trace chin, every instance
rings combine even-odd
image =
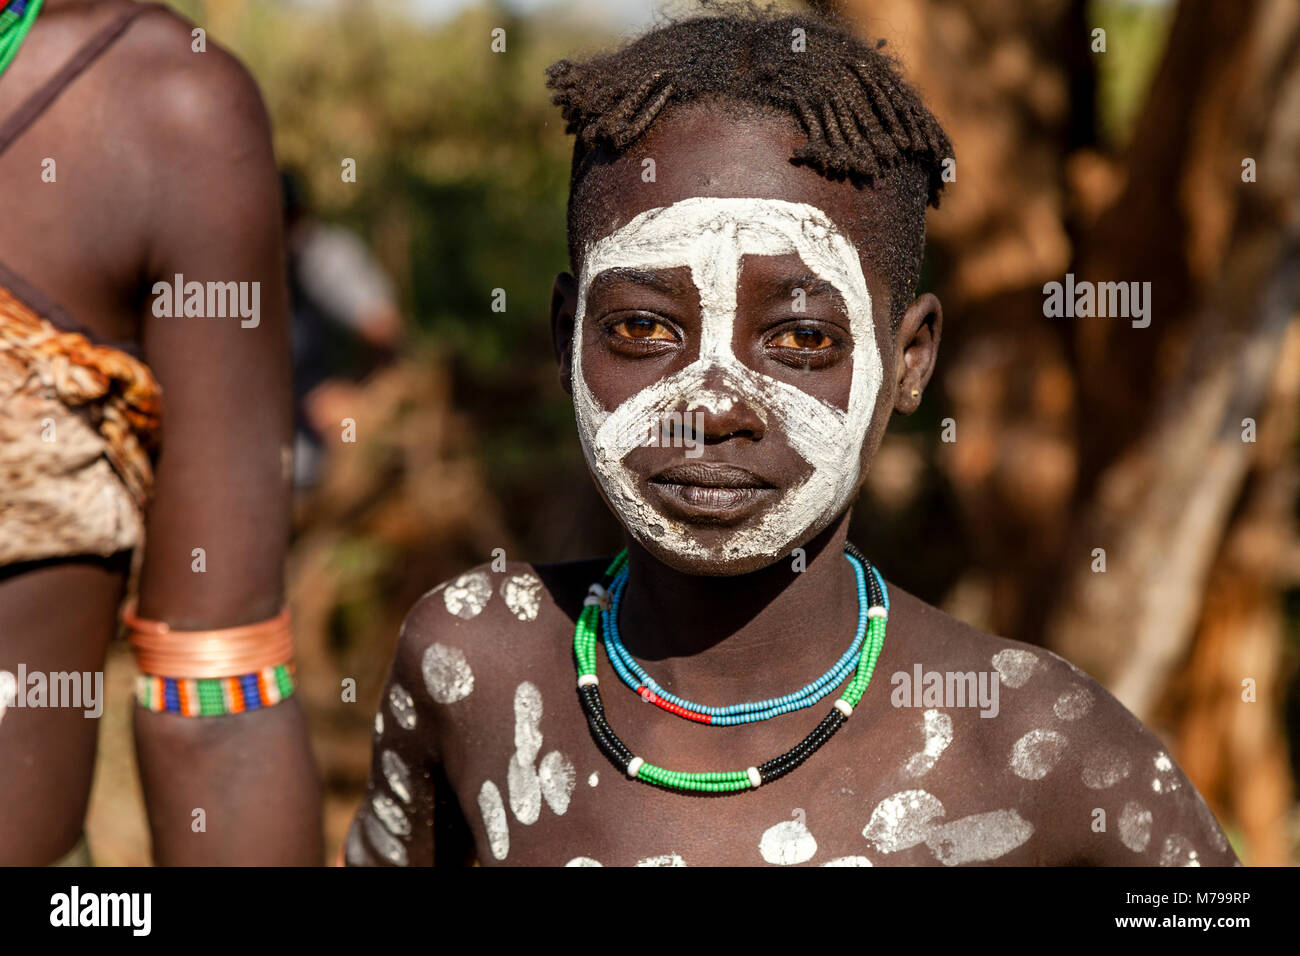
[[[794,549],[804,546],[831,523],[827,521],[809,528],[775,550],[758,553],[743,545],[744,530],[733,528],[700,527],[686,538],[685,547],[666,545],[662,527],[634,531],[625,525],[625,530],[657,561],[679,573],[699,576],[732,577],[758,572],[783,561],[790,563]]]

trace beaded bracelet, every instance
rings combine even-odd
[[[149,711],[174,713],[190,717],[235,714],[271,706],[291,696],[295,689],[295,668],[291,662],[248,674],[223,678],[173,678],[142,674],[137,676],[137,701]]]
[[[274,618],[252,624],[209,630],[174,630],[167,623],[138,618],[131,603],[122,613],[141,675],[137,679],[137,699],[141,706],[153,712],[165,712],[191,717],[219,716],[270,707],[292,696],[295,688],[290,619],[287,608]]]

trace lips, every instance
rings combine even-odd
[[[770,482],[745,469],[721,463],[694,462],[672,466],[651,476],[648,481],[649,491],[658,498],[668,512],[685,521],[708,524],[733,524],[742,521],[773,500],[778,491]]]

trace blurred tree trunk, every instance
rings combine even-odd
[[[939,386],[958,439],[939,448],[940,464],[954,488],[974,559],[970,578],[987,593],[985,627],[1057,650],[1092,673],[1143,719],[1181,728],[1182,760],[1210,799],[1229,800],[1259,858],[1279,862],[1290,786],[1279,726],[1283,685],[1279,588],[1293,529],[1295,417],[1284,409],[1300,352],[1284,345],[1295,320],[1300,278],[1300,6],[1289,0],[1181,4],[1126,152],[1108,156],[1096,145],[1094,57],[1129,55],[1109,36],[1107,53],[1090,53],[1084,0],[842,0],[826,4],[856,21],[868,36],[884,37],[950,132],[957,155],[957,181],[930,225],[930,251],[948,318]],[[1141,329],[1119,318],[1046,319],[1042,286],[1068,273],[1082,280],[1151,282],[1150,325]],[[1244,678],[1254,679],[1258,703],[1245,706],[1240,695]],[[1258,422],[1259,442],[1243,441],[1244,419]],[[1243,159],[1254,159],[1258,182],[1242,182]],[[1186,662],[1181,695],[1170,687]]]

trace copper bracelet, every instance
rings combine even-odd
[[[293,656],[290,614],[287,607],[274,618],[251,624],[219,629],[193,630],[176,630],[164,622],[141,619],[135,613],[135,604],[133,600],[124,608],[122,618],[130,634],[130,641],[139,670],[144,674],[176,678],[218,678],[250,673],[289,662]]]

